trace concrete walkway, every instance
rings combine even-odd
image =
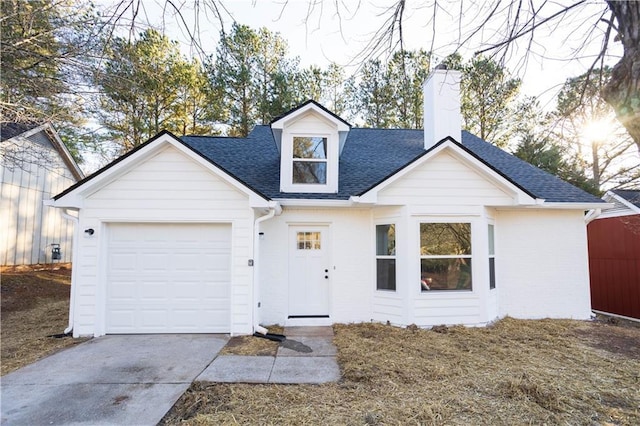
[[[179,335],[113,335],[96,338],[64,350],[11,373],[1,377],[0,418],[3,425],[156,425],[194,381],[265,383],[322,383],[339,380],[340,376],[331,327],[294,327],[285,329],[286,341],[279,347],[276,357],[242,356],[217,356],[229,339],[226,335],[183,334]]]
[[[284,334],[287,338],[280,346],[275,357],[269,356],[256,356],[222,355],[217,357],[202,374],[197,377],[196,381],[224,382],[233,383],[271,383],[294,384],[317,384],[337,381],[340,377],[340,372],[336,359],[336,349],[332,342],[333,338],[333,327],[285,327]]]
[[[114,425],[118,424],[153,425],[157,424],[198,375],[206,368],[228,340],[228,336],[222,335],[112,335],[93,339],[45,358],[1,378],[1,425]]]

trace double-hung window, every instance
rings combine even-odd
[[[383,290],[396,291],[396,252],[395,225],[392,224],[376,225],[376,258],[377,282],[376,286],[377,290]]]
[[[495,248],[494,225],[489,223],[488,228],[488,238],[489,248],[488,246],[489,254],[489,283],[490,289],[494,289],[496,286],[495,263]]]
[[[442,290],[472,290],[472,274],[471,227],[471,223],[420,223],[421,291]]]
[[[293,169],[292,184],[327,184],[327,137],[309,137],[293,136]]]

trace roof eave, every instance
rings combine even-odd
[[[511,193],[514,198],[514,202],[518,205],[526,205],[535,206],[540,204],[541,200],[524,188],[487,163],[463,145],[451,138],[450,136],[441,140],[436,144],[399,169],[395,171],[355,197],[351,197],[358,202],[368,204],[376,204],[378,192],[397,180],[439,153],[446,149],[452,149],[460,155],[475,168],[482,171],[489,178]]]
[[[640,214],[640,208],[623,197],[619,195],[612,191],[607,191],[603,197],[604,198],[606,202],[606,197],[608,196],[616,200],[622,204],[636,214]]]
[[[534,206],[523,206],[527,208],[558,209],[559,210],[581,210],[583,211],[597,209],[607,209],[613,207],[613,204],[610,204],[603,201],[601,202],[549,202],[542,200],[544,201]]]
[[[332,207],[352,207],[357,203],[351,200],[351,198],[347,200],[325,199],[319,199],[303,198],[299,199],[285,198],[274,198],[274,201],[277,201],[281,206],[286,207],[323,207],[327,208]]]
[[[53,207],[82,208],[84,196],[89,193],[115,179],[120,175],[122,170],[133,166],[142,155],[146,155],[149,151],[154,152],[169,144],[180,150],[202,165],[218,174],[233,186],[248,195],[251,207],[268,207],[271,199],[248,185],[202,154],[168,131],[163,131],[158,134],[143,144],[135,148],[69,188],[61,193],[53,197]]]
[[[274,119],[270,124],[271,129],[282,129],[286,122],[293,120],[298,116],[302,115],[312,110],[324,117],[326,119],[336,124],[338,131],[347,131],[353,126],[320,104],[312,100],[308,100],[308,101]]]

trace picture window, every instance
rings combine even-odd
[[[472,274],[471,223],[420,223],[421,291],[446,290],[472,290]]]

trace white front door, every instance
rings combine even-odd
[[[289,230],[289,317],[325,317],[329,315],[329,294],[331,274],[329,250],[329,228],[325,226],[291,226]]]

